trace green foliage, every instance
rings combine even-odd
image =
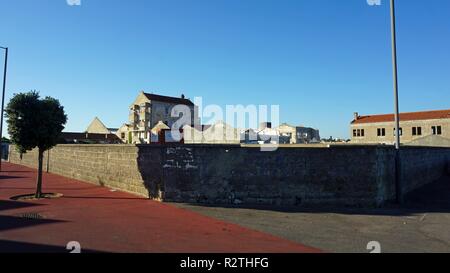
[[[5,110],[5,114],[7,119],[8,131],[12,141],[17,147],[22,154],[37,147],[43,151],[47,150],[56,145],[63,129],[67,121],[67,117],[64,111],[64,107],[60,105],[59,101],[51,97],[47,97],[40,99],[39,93],[35,91],[30,91],[32,92],[15,94],[8,104]]]
[[[3,136],[1,142],[4,143],[10,143],[10,140],[8,138],[4,137]]]

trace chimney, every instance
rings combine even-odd
[[[354,120],[357,121],[360,117],[358,112],[355,112],[354,115]]]
[[[182,99],[185,99],[185,95],[183,93],[181,96]]]

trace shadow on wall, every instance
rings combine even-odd
[[[321,214],[325,213],[332,214],[355,215],[388,216],[408,216],[427,213],[450,213],[450,174],[439,180],[416,190],[408,194],[405,199],[405,203],[401,205],[389,204],[381,208],[348,208],[336,206],[307,207],[289,206],[281,207],[277,206],[257,205],[234,205],[212,204],[206,204],[190,203],[179,205],[182,207],[192,208],[196,211],[203,212],[206,208],[206,211],[214,211],[214,209],[237,209],[248,210],[251,215],[251,210],[276,212],[285,213],[314,213]]]
[[[148,197],[154,200],[163,201],[165,189],[163,181],[163,177],[162,164],[164,160],[165,156],[164,154],[165,150],[158,146],[152,145],[138,145],[137,166],[145,187],[148,192]]]
[[[184,145],[175,144],[159,146],[149,145],[138,146],[137,166],[150,198],[169,202],[211,205],[218,204],[228,206],[241,206],[292,207],[296,208],[340,206],[352,208],[389,206],[395,199],[394,151],[391,147],[369,146],[324,148],[320,149],[282,147],[273,152],[261,152],[259,148],[242,147],[234,145]],[[405,188],[408,192],[433,182],[443,176],[450,157],[450,149],[410,147],[402,154]]]
[[[386,202],[394,196],[391,180],[392,172],[387,163],[377,164],[378,160],[385,162],[390,155],[390,149],[382,149],[379,153],[377,147],[359,148],[329,148],[317,149],[284,147],[272,152],[262,152],[259,147],[240,147],[240,145],[180,145],[175,144],[159,146],[147,145],[138,146],[137,166],[150,198],[172,202],[237,205],[242,204],[251,204],[277,206],[309,206],[334,205],[358,207],[363,206],[373,207]],[[353,164],[358,159],[359,165]]]

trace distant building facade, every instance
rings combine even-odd
[[[124,140],[127,143],[138,143],[147,144],[152,142],[152,129],[161,122],[170,128],[181,118],[172,116],[172,111],[174,107],[179,105],[186,106],[190,111],[190,124],[186,124],[192,126],[198,122],[198,113],[197,108],[191,100],[187,99],[183,95],[179,98],[146,93],[142,91],[134,102],[130,107],[129,123],[119,129],[120,138]]]
[[[96,116],[84,132],[63,132],[60,137],[59,144],[119,144],[124,143],[117,134],[118,129],[112,128],[107,128],[101,120]]]
[[[198,113],[198,107],[190,100],[183,95],[179,98],[175,97],[171,97],[141,92],[130,107],[129,122],[118,129],[116,134],[121,139],[122,143],[137,144],[163,143],[176,142],[190,144],[238,144],[242,143],[257,144],[271,143],[292,144],[320,143],[320,135],[318,130],[300,126],[292,126],[284,124],[277,128],[272,128],[271,122],[262,122],[257,130],[251,129],[238,129],[222,121],[219,121],[211,125],[201,125]],[[181,115],[177,115],[176,110],[173,114],[174,106],[184,106],[190,114],[190,118],[179,126],[180,134],[174,137],[171,130],[173,126],[176,122],[180,122]],[[97,122],[91,127],[105,129],[106,127],[98,124],[102,122]]]
[[[292,126],[286,123],[284,123],[277,127],[273,129],[271,123],[265,122],[267,123],[261,123],[258,129],[259,130],[247,129],[241,132],[241,143],[250,144],[301,144],[320,143],[320,135],[319,130],[311,128],[300,126]]]
[[[93,121],[91,123],[86,130],[87,133],[92,134],[116,134],[118,130],[117,128],[107,128],[101,120],[97,117],[95,117]]]
[[[241,144],[241,134],[240,130],[233,127],[222,121],[218,121],[212,125],[204,125],[200,127],[202,128],[197,128],[187,125],[183,127],[184,143],[189,144]]]
[[[300,126],[292,126],[285,123],[280,125],[277,129],[279,131],[280,139],[280,143],[285,144],[303,144],[316,143],[320,143],[321,139],[319,130],[312,128]]]
[[[432,138],[444,143],[446,139],[450,139],[450,110],[439,110],[435,111],[413,112],[400,114],[400,135],[401,143],[420,143],[422,139],[426,138],[429,140],[423,142],[433,146]],[[396,133],[395,130],[395,118],[393,114],[361,116],[355,112],[353,121],[351,123],[351,142],[365,144],[394,144]],[[430,137],[435,135],[436,138]]]
[[[63,132],[60,137],[59,141],[57,142],[60,144],[122,144],[122,142],[118,136],[114,134],[91,134],[87,133],[67,132]]]

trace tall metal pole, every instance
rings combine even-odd
[[[396,197],[397,203],[402,204],[404,200],[403,199],[402,175],[401,172],[401,163],[400,150],[401,142],[400,121],[399,106],[398,83],[397,57],[396,34],[396,29],[395,6],[395,0],[390,0],[391,22],[392,48],[393,75],[394,91],[395,125],[395,163]]]
[[[5,50],[5,56],[4,73],[3,82],[2,101],[1,108],[0,135],[0,147],[1,145],[0,154],[0,171],[2,171],[2,166],[3,146],[2,140],[3,136],[3,129],[4,109],[4,103],[5,99],[6,83],[7,72],[8,56],[8,48],[0,47],[1,48]]]
[[[395,0],[390,0],[391,8],[391,22],[392,44],[392,48],[393,70],[394,93],[395,107],[395,146],[396,150],[400,150],[400,137],[401,139],[400,132],[400,126],[399,107],[398,84],[397,60],[396,34],[396,30],[395,7]]]

